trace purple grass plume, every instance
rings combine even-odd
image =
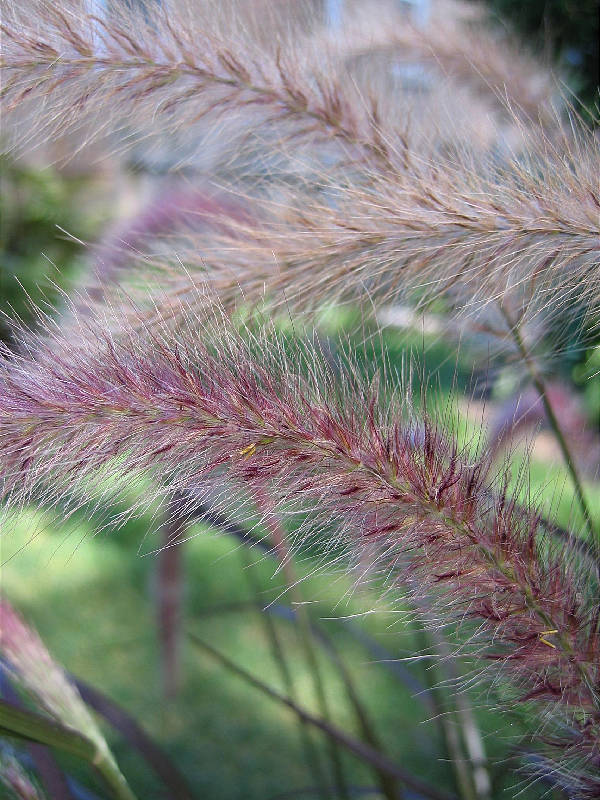
[[[37,499],[46,504],[68,504],[68,497],[130,482],[133,475],[157,475],[165,491],[220,490],[227,484],[252,493],[267,491],[284,507],[311,511],[312,525],[328,532],[324,547],[332,552],[341,547],[354,559],[367,549],[375,564],[416,593],[435,597],[440,623],[460,620],[467,629],[473,656],[495,663],[492,680],[504,679],[521,702],[530,702],[539,714],[542,740],[583,798],[598,789],[597,771],[600,766],[600,613],[591,587],[597,586],[594,570],[563,542],[554,542],[535,509],[524,507],[507,487],[508,477],[495,476],[488,459],[459,444],[433,419],[390,399],[383,381],[363,381],[353,367],[340,376],[308,345],[290,357],[274,329],[240,331],[218,318],[210,328],[195,325],[192,317],[174,333],[167,325],[142,333],[132,327],[117,340],[87,337],[80,347],[61,342],[58,333],[45,340],[33,361],[24,356],[6,356],[0,366],[0,473],[3,495],[8,505]],[[301,526],[295,536],[309,535]]]

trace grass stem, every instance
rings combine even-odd
[[[561,451],[566,467],[571,479],[576,497],[581,510],[585,525],[594,547],[598,559],[600,560],[600,531],[597,531],[592,513],[585,495],[585,491],[572,454],[549,397],[545,381],[535,362],[525,344],[518,322],[513,321],[504,307],[500,306],[501,312],[507,324],[510,333],[542,403],[548,422]]]

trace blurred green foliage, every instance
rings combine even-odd
[[[600,342],[594,345],[585,350],[585,356],[573,369],[573,378],[576,384],[582,393],[586,410],[590,418],[600,430]]]
[[[10,317],[18,316],[27,322],[31,316],[31,304],[56,303],[59,288],[67,290],[81,262],[81,246],[73,237],[86,240],[95,230],[95,221],[86,204],[80,203],[80,193],[89,183],[89,177],[67,176],[50,167],[42,168],[14,162],[7,157],[0,157],[0,309]],[[7,321],[0,316],[0,338],[7,339],[9,335]]]

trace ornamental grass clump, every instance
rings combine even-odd
[[[146,137],[174,136],[170,166],[188,169],[184,181],[175,179],[95,248],[95,261],[56,316],[39,309],[33,330],[12,323],[12,341],[0,351],[0,496],[8,512],[34,503],[63,517],[119,499],[114,525],[125,519],[124,505],[167,509],[165,551],[184,538],[188,521],[208,508],[226,531],[241,509],[264,525],[289,587],[296,587],[295,573],[285,565],[304,546],[319,547],[323,567],[354,569],[411,610],[450,659],[465,659],[470,673],[446,682],[482,686],[481,694],[528,710],[537,760],[527,768],[573,799],[600,797],[600,530],[548,387],[548,346],[559,325],[574,327],[578,346],[595,338],[600,296],[600,162],[597,137],[568,110],[553,109],[556,82],[542,67],[526,79],[523,59],[490,38],[471,51],[461,24],[451,25],[446,36],[393,16],[398,32],[384,25],[361,28],[357,10],[347,37],[335,40],[316,23],[308,30],[274,12],[272,27],[222,23],[211,3],[111,3],[101,12],[80,0],[31,0],[8,6],[3,22],[3,105],[11,122],[7,147],[23,154],[43,136],[78,136],[83,150],[92,139],[104,139],[114,151],[143,147]],[[399,380],[387,359],[379,371],[364,369],[362,353],[349,352],[333,337],[322,339],[323,314],[360,307],[363,323],[384,304],[402,301],[415,317],[433,308],[447,320],[461,314],[467,339],[485,335],[491,362],[503,347],[533,389],[562,456],[584,532],[563,529],[545,516],[528,493],[527,465],[515,485],[510,459],[499,465],[483,431],[458,435],[452,414],[428,410],[427,390],[417,404],[411,380]],[[474,85],[499,112],[489,141],[437,128],[412,132],[398,109],[412,103],[421,114],[434,63],[450,82]],[[45,700],[36,666],[18,667],[37,640],[30,637],[9,609],[1,646],[49,712],[70,726],[62,706],[78,708],[73,692]],[[377,753],[367,724],[366,749],[332,726],[325,701],[322,720],[302,710],[291,693],[281,702],[375,767],[385,797],[397,797],[389,780],[405,775]],[[480,773],[470,789],[449,727],[445,727],[462,800],[486,800],[491,793],[480,736],[470,721],[471,760]],[[409,48],[420,92],[401,83],[401,107],[380,89],[400,68]],[[369,89],[350,70],[374,53],[385,54],[380,83]],[[337,795],[348,793],[337,751],[331,747]],[[309,619],[299,614],[311,664]],[[457,6],[439,2],[438,12],[457,14]]]

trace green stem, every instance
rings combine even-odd
[[[107,785],[112,791],[114,800],[136,800],[135,796],[129,787],[124,777],[120,771],[110,752],[106,752],[101,758],[94,763],[98,771],[101,775]]]
[[[276,627],[269,613],[265,613],[261,604],[257,603],[256,607],[259,612],[261,620],[264,625],[266,634],[270,644],[274,661],[278,665],[281,677],[287,694],[293,702],[297,702],[296,687],[283,647],[278,635]],[[325,778],[321,764],[305,720],[298,718],[300,738],[308,766],[317,784],[317,791],[321,800],[328,800],[328,792]],[[246,548],[242,548],[246,568],[245,573],[256,598],[259,598],[260,590],[252,569],[255,563],[251,561]]]
[[[455,703],[450,702],[448,691],[440,685],[435,685],[435,679],[428,676],[432,669],[442,672],[444,684],[449,680],[456,684],[459,678],[458,661],[453,655],[447,640],[442,634],[426,600],[421,600],[417,607],[423,622],[419,621],[417,628],[418,635],[422,637],[425,647],[431,645],[437,654],[437,664],[425,668],[425,680],[432,682],[430,687],[436,703],[439,695],[440,707],[450,709],[462,729],[462,739],[468,755],[463,768],[468,781],[467,793],[474,796],[478,800],[490,800],[491,785],[482,737],[477,725],[472,708],[466,692],[455,692]],[[458,775],[458,765],[463,753],[458,733],[452,719],[448,719],[447,714],[443,713],[439,716],[443,726],[448,726],[448,730],[443,732],[448,742],[455,748],[454,740],[458,741],[457,756],[453,758],[453,766]],[[464,777],[461,775],[461,783],[464,784]]]
[[[593,517],[586,498],[582,482],[579,475],[572,455],[557,417],[548,396],[547,388],[543,377],[526,347],[517,322],[513,321],[506,310],[500,305],[501,312],[508,326],[510,333],[524,362],[536,390],[542,402],[550,426],[561,451],[563,458],[571,479],[574,489],[587,529],[599,558],[600,558],[600,532],[596,531]]]
[[[270,501],[262,488],[256,491],[255,497],[259,510],[264,514],[264,523],[269,531],[277,557],[281,565],[292,601],[296,603],[296,614],[301,645],[304,651],[306,661],[313,683],[321,715],[327,722],[331,722],[331,715],[320,667],[313,644],[311,627],[309,618],[304,606],[302,596],[298,588],[298,582],[290,559],[290,555],[285,539],[285,534],[278,520],[273,514]],[[328,737],[328,747],[338,793],[345,800],[349,800],[349,794],[339,750],[336,741]]]
[[[359,729],[365,742],[375,749],[385,754],[385,748],[360,698],[349,671],[344,662],[330,641],[322,634],[320,638],[331,659],[337,668],[344,685],[348,699],[354,710]],[[384,771],[376,770],[377,779],[383,796],[390,800],[401,800],[402,795],[397,785],[397,781],[392,778]],[[315,634],[319,636],[320,631]]]
[[[454,719],[455,713],[445,691],[441,688],[437,674],[439,668],[435,662],[429,666],[425,665],[423,672],[424,681],[431,694],[440,728],[455,778],[456,788],[461,800],[477,800],[472,780],[467,767],[467,760],[464,754]],[[423,652],[433,648],[425,627],[419,622],[415,627],[419,650]]]

